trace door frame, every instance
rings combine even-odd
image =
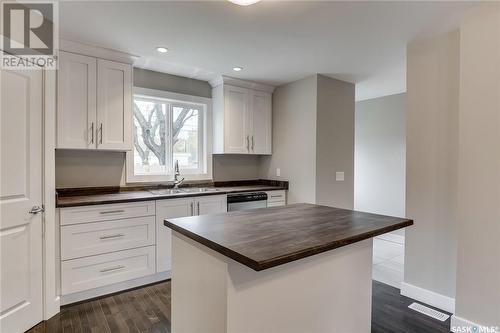
[[[48,320],[53,316],[60,312],[60,269],[57,264],[57,258],[59,255],[59,247],[58,226],[56,218],[55,185],[55,158],[56,136],[56,100],[57,74],[55,70],[43,70],[43,84],[42,131],[43,141],[42,162],[43,174],[42,187],[43,191],[42,196],[42,201],[46,211],[43,215],[42,241],[43,245],[43,319]]]

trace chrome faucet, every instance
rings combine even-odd
[[[175,161],[174,170],[174,189],[176,189],[184,182],[185,178],[183,176],[180,180],[179,178],[180,174],[178,160]]]

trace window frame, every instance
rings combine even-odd
[[[136,87],[134,86],[131,103],[134,103],[135,97],[150,99],[164,100],[169,106],[169,110],[167,110],[167,115],[171,115],[173,106],[194,106],[199,107],[200,112],[199,119],[204,126],[199,126],[198,141],[200,165],[199,169],[183,170],[181,167],[181,176],[188,180],[212,180],[212,100],[208,98],[190,95],[175,93],[167,91]],[[173,181],[173,161],[168,161],[172,164],[164,175],[135,175],[134,172],[134,147],[126,153],[126,183],[169,183]],[[168,148],[168,158],[173,157],[171,133],[168,136],[169,143]],[[168,120],[168,131],[172,130],[172,120],[170,116]],[[134,131],[134,117],[132,113],[131,131]]]

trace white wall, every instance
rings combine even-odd
[[[318,75],[315,75],[278,87],[273,94],[273,156],[262,156],[261,178],[290,180],[288,198],[290,203],[303,202],[316,203],[347,208],[353,208],[354,148],[354,84]],[[345,181],[341,182],[334,181],[336,171],[345,171]],[[281,171],[281,176],[275,175],[278,167]]]
[[[500,332],[500,2],[483,5],[470,11],[461,26],[460,47],[460,102],[458,180],[458,259],[456,309],[457,316],[485,326],[497,326]]]
[[[315,187],[316,181],[316,113],[317,91],[317,76],[314,75],[276,88],[273,95],[273,155],[261,157],[262,164],[261,169],[261,178],[269,179],[286,180],[290,181],[288,196],[288,203],[306,202],[314,203],[316,199]],[[278,167],[281,171],[281,176],[275,175]]]
[[[406,216],[415,220],[413,225],[405,230],[405,263],[404,282],[445,297],[455,298],[457,240],[456,235],[457,224],[456,205],[458,147],[459,50],[459,33],[455,31],[447,34],[409,44],[407,51],[407,121]]]
[[[355,114],[355,167],[354,190],[354,206],[355,210],[401,217],[405,216],[406,168],[406,94],[404,93],[357,102]],[[404,234],[404,230],[400,230],[398,234]]]
[[[354,150],[355,88],[354,84],[318,75],[317,80],[317,108],[316,131],[316,203],[331,206],[348,209],[352,209],[354,204]],[[344,181],[336,181],[335,176],[336,172],[344,172]]]

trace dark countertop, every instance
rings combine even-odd
[[[164,221],[165,226],[232,259],[257,271],[270,268],[367,239],[392,231],[412,225],[412,220],[360,212],[310,204],[295,204],[286,206],[250,210],[172,219]]]
[[[154,193],[163,188],[153,187],[149,188],[145,187],[121,188],[120,187],[98,188],[60,189],[57,190],[56,207],[59,208],[94,205],[130,202],[167,199],[226,194],[231,193],[261,191],[284,190],[288,190],[288,182],[283,182],[260,180],[255,181],[243,181],[212,183],[208,184],[200,184],[200,187],[211,189],[216,189],[216,191],[164,194]],[[196,184],[191,184],[190,187],[195,187]]]

